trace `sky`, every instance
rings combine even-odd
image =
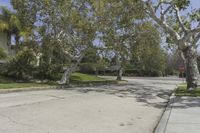
[[[193,7],[200,8],[200,0],[191,0],[191,3]]]
[[[0,6],[5,6],[9,8],[10,10],[12,7],[10,4],[10,0],[0,0]]]

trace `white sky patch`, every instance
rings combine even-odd
[[[10,3],[10,0],[0,0],[0,6],[4,6],[10,8],[8,9],[12,9],[12,7]]]

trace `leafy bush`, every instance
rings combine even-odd
[[[7,55],[4,49],[2,48],[0,48],[0,59],[4,59],[8,56]]]
[[[4,65],[5,71],[3,73],[8,76],[18,79],[26,79],[31,77],[32,75],[33,70],[34,72],[36,62],[37,62],[36,56],[33,50],[32,49],[24,48],[23,50],[19,51],[17,55],[13,58],[6,64]]]
[[[142,76],[143,72],[140,71],[142,70],[134,69],[125,69],[124,74],[126,76]]]
[[[94,73],[96,70],[95,64],[93,63],[81,63],[80,66],[80,72],[85,73]]]
[[[36,76],[37,76],[37,78],[43,79],[56,80],[60,80],[62,76],[62,73],[61,73],[63,69],[63,66],[60,64],[45,64],[45,62],[41,62],[38,68],[38,69],[37,73],[38,72]]]
[[[161,71],[157,70],[153,70],[149,72],[149,76],[156,77],[163,76],[163,73]]]

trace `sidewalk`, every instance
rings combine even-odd
[[[200,133],[200,97],[178,97],[172,96],[170,99],[170,101],[167,108],[162,117],[154,133]]]

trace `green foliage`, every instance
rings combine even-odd
[[[101,41],[102,41],[106,48],[104,51],[108,53],[110,52],[115,57],[112,57],[110,65],[120,66],[123,68],[130,55],[130,48],[134,41],[135,37],[135,27],[136,23],[145,18],[146,14],[144,13],[143,6],[139,1],[135,0],[125,0],[118,2],[120,1],[110,0],[101,0],[98,4],[97,0],[96,6],[98,10],[97,19],[98,23],[96,24],[98,25],[97,29],[101,35],[99,37]],[[104,66],[105,69],[105,65],[101,65]]]
[[[155,27],[149,22],[145,22],[147,23],[140,24],[137,28],[138,28],[138,32],[137,39],[135,45],[133,45],[132,50],[132,62],[134,66],[135,69],[141,70],[145,72],[144,75],[160,76],[165,72],[166,62],[167,60],[166,55],[164,51],[161,47],[160,44],[161,42],[159,33]]]
[[[80,66],[80,72],[85,73],[91,73],[95,71],[96,71],[95,65],[96,64],[87,62],[85,63],[81,63]]]
[[[86,85],[84,84],[88,85],[86,84],[91,85],[106,84],[115,84],[119,82],[115,80],[109,80],[95,76],[86,74],[78,73],[73,73],[70,78],[70,81],[71,79],[72,83],[82,85]]]
[[[0,9],[0,30],[3,31],[8,31],[10,27],[9,23],[10,25],[10,18],[12,14],[10,10],[9,10],[5,7],[1,6]]]
[[[1,6],[0,9],[0,28],[1,30],[11,34],[14,33],[18,32],[21,27],[21,25],[20,21],[15,13],[11,11],[5,7]]]
[[[106,69],[106,65],[107,67],[108,65],[109,64],[102,59],[101,59],[96,63],[92,63],[88,62],[82,63],[80,65],[80,69],[79,67],[80,72],[85,73],[89,73],[94,74],[94,73],[98,74],[98,71],[102,71]]]
[[[187,90],[187,85],[185,84],[180,84],[176,90],[175,93],[176,96],[190,96],[195,97],[200,96],[200,88],[199,87],[193,90]]]
[[[47,87],[51,85],[46,84],[32,83],[16,83],[12,82],[14,83],[0,83],[0,89],[7,89],[22,88],[28,88],[26,89],[33,87]]]
[[[166,75],[178,75],[180,73],[174,68],[172,67],[174,66],[167,66],[165,72]]]
[[[41,79],[59,80],[62,77],[61,72],[63,72],[63,68],[66,63],[68,63],[68,59],[66,58],[62,52],[61,47],[59,47],[54,43],[49,42],[49,41],[47,38],[43,40],[43,43],[41,47],[41,53],[42,53],[40,58],[40,62],[38,68],[38,72],[37,77]]]
[[[100,58],[98,54],[97,56],[97,50],[90,48],[92,49],[88,49],[86,53],[81,62],[82,63],[87,63],[85,62],[92,63],[97,63]]]
[[[93,49],[89,49],[86,53],[79,66],[80,66],[80,72],[85,73],[95,73],[96,71],[96,75],[97,74],[99,70],[105,70],[105,69],[108,64],[105,60],[106,59],[104,59],[98,55],[97,50]]]
[[[190,4],[190,0],[173,0],[173,1],[177,7],[181,10],[183,10],[187,8]]]
[[[14,58],[9,61],[9,63],[4,66],[5,68],[4,74],[8,76],[14,77],[18,79],[25,79],[33,75],[32,74],[32,73],[35,67],[37,59],[36,58],[35,52],[31,49],[29,49],[26,47],[18,53]]]
[[[39,0],[12,0],[11,2],[18,15],[23,25],[23,28],[30,28],[30,29],[34,28],[38,30],[35,30],[36,34],[32,35],[33,39],[41,41],[41,58],[39,68],[39,74],[43,78],[56,79],[60,76],[60,72],[63,72],[63,66],[74,66],[74,68],[77,66],[84,55],[85,51],[91,46],[96,34],[95,35],[96,30],[95,17],[88,15],[94,13],[91,7],[90,0],[79,1],[79,0],[72,1],[66,0],[47,0],[43,1]],[[39,22],[39,25],[35,24],[35,23]]]
[[[194,9],[192,12],[192,13],[190,17],[191,20],[194,21],[199,22],[200,20],[200,9]]]
[[[86,74],[78,73],[73,73],[70,78],[70,80],[75,81],[83,82],[92,81],[105,81],[107,80],[99,77]]]
[[[168,75],[179,75],[179,69],[180,65],[184,65],[184,62],[180,55],[180,52],[177,50],[173,51],[171,52],[173,53],[168,54],[167,59],[165,74]]]
[[[0,83],[9,83],[13,82],[13,80],[7,77],[1,75],[1,73],[0,74]],[[0,71],[1,72],[1,69]]]
[[[104,70],[105,70],[108,65],[108,62],[104,59],[99,59],[97,63],[95,65],[97,71]]]
[[[58,64],[52,64],[54,63],[48,64],[44,63],[46,62],[41,62],[37,70],[38,70],[38,72],[36,76],[37,78],[42,79],[57,80],[59,80],[62,76],[61,71],[62,73],[63,68],[62,65]]]
[[[114,61],[115,65],[125,66],[127,62],[131,59],[134,65],[144,71],[153,75],[161,75],[165,69],[165,53],[160,46],[160,38],[158,30],[153,26],[151,22],[144,23],[143,20],[147,17],[143,9],[143,5],[137,0],[125,0],[121,1],[111,0],[75,0],[71,1],[67,0],[20,0],[11,0],[12,5],[17,12],[17,17],[19,18],[23,31],[34,31],[35,34],[31,34],[31,39],[39,42],[40,63],[37,69],[37,77],[44,79],[49,79],[56,80],[61,77],[60,73],[63,72],[63,66],[72,66],[78,62],[79,63],[78,57],[84,54],[80,65],[75,65],[80,67],[81,72],[104,70],[108,64],[98,53],[97,50],[90,50],[95,39],[99,39],[104,46],[105,52],[109,52],[114,53],[116,57]],[[15,21],[14,25],[16,26],[20,24],[14,16],[10,18]],[[183,5],[177,1],[174,1],[181,9]],[[27,32],[22,33],[19,35],[26,35]],[[11,61],[17,64],[17,62]]]
[[[20,0],[11,0],[11,3],[13,7],[17,12],[17,15],[21,23],[21,28],[25,30],[25,29],[30,28],[32,28],[34,25],[36,18],[36,11],[37,13],[36,7],[34,3],[35,3],[39,2],[35,0],[36,1]],[[31,8],[31,12],[30,10]]]
[[[7,54],[3,48],[0,48],[0,59],[5,59],[7,56]]]
[[[20,19],[19,19],[17,14],[15,13],[17,12],[13,12],[5,7],[0,7],[0,31],[2,31],[6,33],[7,35],[7,40],[8,38],[7,44],[8,46],[11,45],[11,36],[14,35],[15,35],[16,52],[17,50],[18,52],[19,43],[21,35],[20,33],[22,32],[22,24]]]

